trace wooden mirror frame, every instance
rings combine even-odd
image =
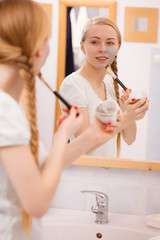
[[[65,77],[65,70],[66,50],[66,36],[67,28],[66,24],[67,18],[67,7],[78,7],[82,6],[91,7],[104,7],[109,9],[109,18],[113,20],[114,21],[116,21],[116,8],[117,4],[115,1],[95,0],[60,0],[59,3],[59,37],[58,56],[58,61],[57,80],[57,91],[59,91],[59,89]],[[56,104],[55,123],[59,119],[58,118],[61,113],[61,111],[58,99],[56,99]],[[57,125],[55,124],[55,129],[56,131],[57,129]]]
[[[57,89],[59,92],[59,89],[65,77],[65,70],[66,48],[66,33],[67,7],[78,7],[82,6],[91,7],[100,7],[109,8],[109,18],[113,20],[114,21],[116,21],[116,11],[117,3],[116,1],[96,0],[60,0],[59,3],[59,35],[58,58],[57,81]],[[91,166],[102,167],[121,168],[130,169],[149,170],[160,171],[160,161],[139,160],[119,158],[94,157],[85,155],[77,159],[72,165]],[[56,98],[56,102],[55,123],[56,123],[57,120],[61,112],[60,106],[58,101]],[[57,130],[57,125],[55,124],[55,131]]]

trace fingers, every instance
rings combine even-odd
[[[67,113],[68,115],[70,110],[67,108],[62,108],[63,112]]]
[[[134,109],[138,109],[141,108],[142,110],[142,111],[146,109],[147,111],[149,107],[149,100],[148,102],[147,98],[142,98],[142,99],[137,101],[137,99],[131,99],[132,101],[133,107]]]
[[[62,108],[63,112],[65,112],[70,116],[74,118],[79,116],[78,107],[76,106],[71,106],[73,107],[69,110],[68,108]],[[63,121],[68,117],[67,115],[62,115],[58,118],[57,125],[60,126]]]
[[[58,119],[56,124],[59,126],[60,126],[63,121],[67,116],[63,116],[61,115]]]
[[[120,99],[123,103],[124,102],[129,98],[127,97],[123,95],[122,95]]]
[[[128,99],[131,92],[131,89],[125,89],[127,90],[122,90],[122,92],[126,99]]]
[[[143,118],[148,110],[149,108],[149,102],[146,98],[142,98],[142,99],[137,101],[136,103],[132,104],[132,108],[133,112],[134,110],[135,116],[135,120],[139,120]],[[131,102],[133,103],[135,101]]]
[[[129,99],[129,94],[131,93],[131,89],[125,89],[127,90],[122,90],[123,96],[122,94],[119,100],[119,104],[121,108],[122,111],[124,112],[126,108],[126,104],[128,99]]]
[[[148,102],[144,104],[139,106],[136,110],[137,115],[143,114],[142,115],[144,114],[144,116],[147,111],[148,111],[149,107]]]
[[[78,114],[77,113],[80,113],[78,111],[78,107],[73,105],[72,104],[72,108],[70,109],[66,108],[62,108],[63,112],[67,112],[65,113],[70,114],[73,109],[76,110],[76,114],[77,116]]]
[[[76,117],[78,117],[80,114],[78,110],[78,107],[76,106],[72,106],[72,107],[69,112],[69,115],[72,114]]]
[[[107,125],[104,127],[104,130],[107,132],[113,132],[117,131],[120,125],[120,123],[116,122],[109,122],[105,124]]]
[[[149,104],[149,100],[148,102],[147,98],[143,98],[137,102],[137,107],[140,107],[145,105],[145,103],[147,107]]]

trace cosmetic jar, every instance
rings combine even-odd
[[[115,122],[117,118],[117,105],[116,101],[110,99],[108,100],[107,100],[98,105],[95,110],[95,114],[98,119],[102,122],[104,123],[111,122]]]

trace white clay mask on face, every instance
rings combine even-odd
[[[109,60],[106,66],[106,64],[98,64],[98,68],[103,68],[107,67],[107,66],[112,64],[115,58],[118,48],[116,47],[108,47],[106,50],[106,54],[105,54],[108,59],[109,57]]]

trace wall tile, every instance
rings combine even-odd
[[[91,170],[91,175],[92,179],[95,179],[95,177],[97,181],[102,181],[100,180],[107,181],[112,181],[117,182],[115,181],[128,182],[141,182],[143,179],[144,175],[144,171],[138,170],[126,169],[106,168],[102,168],[92,167]]]
[[[155,214],[160,213],[160,188],[157,184],[157,186],[150,185],[146,187],[146,194],[145,198],[146,202],[146,213],[147,215],[151,214]]]
[[[160,172],[158,171],[146,171],[146,184],[154,184],[159,185],[160,188]]]
[[[84,181],[74,180],[76,181],[68,180],[63,180],[65,179],[61,180],[55,195],[52,201],[51,206],[52,207],[57,208],[76,209],[80,210],[86,208],[86,197],[88,196],[82,196],[81,190],[88,188],[87,184],[85,180]]]
[[[115,183],[103,183],[99,184],[98,182],[92,181],[91,185],[90,185],[89,189],[92,190],[103,192],[107,194],[109,198],[109,212],[116,213],[138,214],[142,214],[143,206],[143,196],[142,185],[136,184],[121,184],[117,182]],[[90,196],[90,204],[89,209],[91,205],[95,204],[95,198],[94,196]]]

